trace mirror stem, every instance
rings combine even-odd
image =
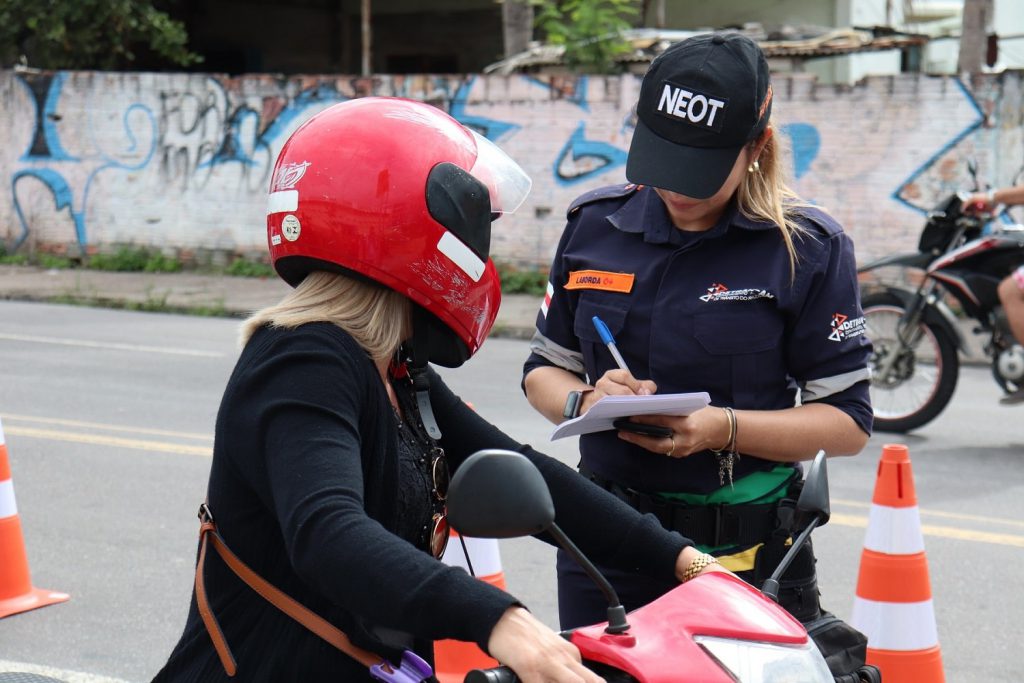
[[[762,587],[762,592],[776,603],[778,603],[778,595],[780,588],[779,578],[786,571],[798,552],[805,544],[812,531],[819,524],[821,517],[816,515],[799,535],[778,565],[770,578],[766,580]]]
[[[554,537],[558,544],[576,560],[588,575],[598,586],[604,595],[609,605],[607,612],[608,622],[605,632],[612,634],[623,633],[629,629],[625,610],[612,586],[593,564],[561,530],[556,524],[552,523],[547,530]]]

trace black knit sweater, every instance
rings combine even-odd
[[[225,390],[217,420],[208,499],[219,529],[229,547],[264,578],[343,630],[356,644],[397,661],[394,637],[377,638],[390,630],[410,634],[420,655],[431,660],[430,641],[446,638],[474,641],[485,647],[495,623],[516,598],[437,560],[397,536],[395,492],[399,470],[395,419],[375,366],[354,340],[337,326],[318,322],[292,330],[261,329],[247,342]],[[184,632],[155,682],[298,681],[305,683],[370,680],[366,668],[319,639],[250,590],[211,551],[207,557],[205,576],[211,604],[239,665],[236,678],[226,677],[197,611],[194,593]],[[443,435],[441,441],[453,470],[470,454],[488,447],[521,451],[539,467],[555,499],[557,522],[594,561],[671,580],[677,555],[689,541],[664,530],[653,516],[643,517],[557,461],[517,443],[475,413],[430,370],[431,404]]]

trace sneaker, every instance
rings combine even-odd
[[[1021,403],[1024,403],[1024,386],[1015,391],[1007,394],[1000,398],[999,402],[1003,405],[1013,405]]]

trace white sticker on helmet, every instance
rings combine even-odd
[[[301,230],[301,225],[299,220],[293,215],[289,214],[282,219],[281,229],[283,236],[289,241],[294,242],[299,238]]]
[[[446,256],[475,282],[479,281],[484,272],[486,264],[466,245],[451,233],[446,231],[438,242],[437,249]]]
[[[296,211],[298,206],[298,190],[286,190],[270,193],[268,200],[267,215],[278,213]]]

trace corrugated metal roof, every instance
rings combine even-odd
[[[811,58],[896,49],[924,45],[930,39],[925,35],[894,32],[888,29],[823,29],[815,34],[780,39],[760,28],[742,31],[758,42],[768,58]],[[630,51],[616,57],[616,61],[625,65],[646,64],[672,44],[707,31],[662,30],[656,29],[633,29],[622,34],[632,47]],[[541,44],[485,67],[484,73],[506,74],[525,71],[530,72],[550,67],[564,67],[564,46]]]

